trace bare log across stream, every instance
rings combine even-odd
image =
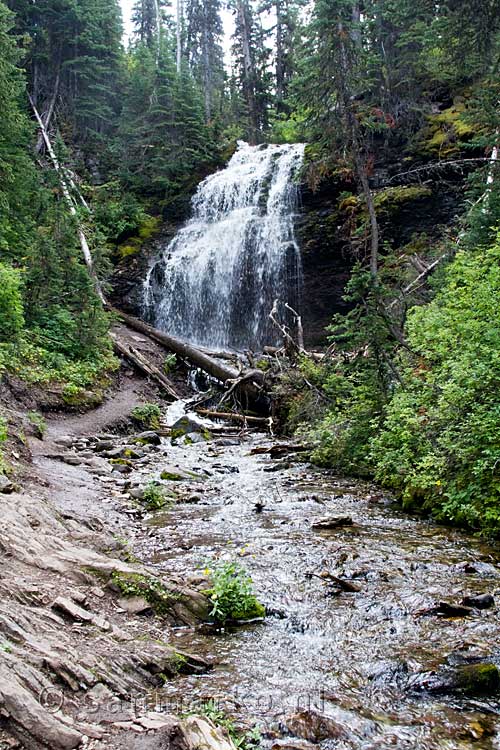
[[[129,327],[157,341],[171,351],[229,387],[240,395],[246,396],[252,401],[261,400],[265,396],[264,383],[264,373],[257,369],[239,370],[226,362],[222,362],[198,348],[164,332],[159,330],[148,324],[113,307],[109,306],[110,311],[114,313]]]

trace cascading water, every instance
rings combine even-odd
[[[239,147],[226,168],[210,176],[200,184],[192,202],[192,217],[163,251],[151,268],[145,282],[144,304],[146,316],[155,326],[196,344],[221,349],[259,348],[266,344],[277,343],[277,334],[269,319],[275,298],[297,309],[300,303],[301,269],[300,253],[294,236],[294,215],[297,205],[298,192],[295,180],[303,158],[304,148],[303,144],[285,145],[251,146],[240,141]]]

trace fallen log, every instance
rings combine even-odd
[[[201,415],[209,417],[213,419],[220,419],[244,423],[259,424],[270,426],[270,422],[271,418],[250,416],[245,415],[232,412],[221,412],[204,409],[196,409],[196,412]]]
[[[289,453],[294,453],[310,451],[311,449],[311,445],[302,444],[296,445],[298,444],[276,444],[270,447],[266,446],[258,446],[250,450],[251,454],[264,454],[268,453],[272,458],[279,458]]]
[[[136,349],[120,340],[114,332],[110,332],[111,337],[116,351],[131,362],[143,373],[157,382],[164,391],[175,400],[180,399],[180,396],[176,391],[169,379],[154,365],[146,360]]]
[[[238,370],[229,364],[221,362],[214,357],[206,353],[199,348],[187,343],[176,337],[159,330],[148,324],[109,305],[108,309],[115,314],[129,327],[151,338],[179,356],[205,372],[223,384],[229,386],[240,395],[245,395],[253,401],[261,400],[266,395],[263,388],[264,374],[261,370]]]

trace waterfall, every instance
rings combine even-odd
[[[297,206],[298,192],[295,179],[302,163],[304,148],[303,144],[251,146],[240,141],[238,149],[225,169],[211,175],[200,184],[192,201],[192,217],[163,250],[150,269],[145,282],[144,303],[146,317],[157,327],[194,343],[216,349],[258,349],[267,344],[278,343],[277,333],[268,319],[275,298],[297,309],[300,303],[301,271],[300,253],[294,236],[294,214]]]

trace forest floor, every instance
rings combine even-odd
[[[326,741],[346,749],[404,747],[457,750],[471,745],[486,750],[497,748],[500,614],[489,598],[500,591],[499,549],[465,534],[403,515],[379,489],[317,470],[288,454],[276,459],[265,452],[278,441],[261,433],[241,434],[235,429],[201,442],[173,444],[165,434],[139,444],[128,417],[132,408],[156,396],[147,382],[125,370],[102,406],[84,414],[53,414],[43,440],[33,436],[9,446],[11,460],[18,463],[14,490],[2,495],[0,594],[0,750],[85,747],[91,750],[232,750],[231,738],[204,716],[206,704],[213,719],[229,713],[244,733],[258,723],[264,746],[276,749],[312,750]],[[203,567],[234,560],[248,569],[268,613],[267,620],[217,633],[201,623],[208,618],[207,579]],[[134,496],[167,471],[171,504],[151,513]],[[11,413],[23,411],[11,400]],[[479,598],[462,605],[464,595]]]

